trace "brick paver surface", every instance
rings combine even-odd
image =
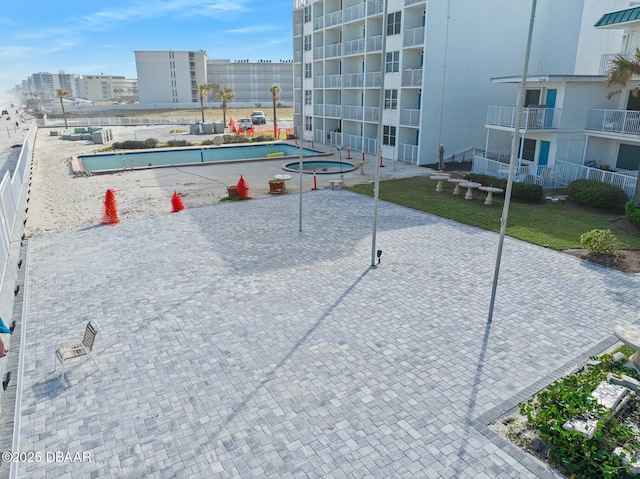
[[[303,233],[298,232],[298,195],[223,204],[145,219],[36,237],[30,240],[21,448],[42,453],[42,462],[20,465],[21,478],[114,477],[469,477],[533,477],[553,474],[515,447],[488,434],[483,421],[500,407],[515,406],[523,392],[577,366],[587,352],[611,337],[616,322],[637,320],[639,278],[592,265],[550,250],[506,238],[493,324],[486,324],[498,235],[383,202],[379,206],[377,245],[383,252],[380,267],[370,269],[373,199],[344,191],[323,190],[303,195]],[[99,370],[89,361],[68,362],[65,384],[53,374],[55,344],[80,336],[88,319],[96,320],[101,328],[96,342]],[[90,454],[90,461],[52,460],[54,452]]]

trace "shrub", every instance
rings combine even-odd
[[[228,135],[224,135],[223,138],[224,143],[243,143],[250,142],[249,138],[243,135],[234,134],[230,134]]]
[[[274,140],[274,136],[260,135],[259,136],[253,137],[251,138],[251,142],[261,142],[272,141]]]
[[[573,203],[600,209],[618,209],[623,207],[627,201],[627,194],[619,187],[595,180],[585,179],[572,181],[568,186],[567,193],[569,198]]]
[[[539,185],[521,182],[513,182],[511,197],[512,199],[521,201],[538,202],[542,201],[544,193],[542,187]],[[506,191],[507,180],[487,175],[472,173],[465,177],[471,181],[480,183],[484,186],[488,186],[500,188]]]
[[[201,142],[201,145],[214,145],[214,143],[212,139],[206,139]]]
[[[167,143],[169,147],[182,146],[190,146],[193,144],[192,143],[186,140],[182,139],[178,140],[169,140]]]
[[[614,256],[619,245],[618,241],[614,234],[609,230],[601,230],[595,229],[581,235],[580,240],[581,244],[590,254],[602,256]]]
[[[630,200],[626,205],[625,209],[626,211],[626,215],[631,223],[640,226],[640,205],[636,205]]]

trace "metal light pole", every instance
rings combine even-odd
[[[337,145],[335,145],[336,148],[339,153],[340,163],[340,177],[342,185],[344,185],[344,181],[343,174],[342,164],[341,147]]]
[[[537,0],[532,0],[530,20],[521,82],[519,87],[515,121],[511,147],[509,170],[505,198],[501,220],[501,225],[497,255],[493,280],[490,303],[487,322],[491,322],[493,314],[497,286],[501,259],[510,203],[513,181],[513,175],[518,154],[520,137],[519,133],[526,90],[526,82],[528,71],[528,66]]]

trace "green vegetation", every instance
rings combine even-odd
[[[601,256],[615,256],[618,246],[618,240],[609,229],[605,230],[601,230],[595,229],[581,235],[580,240],[582,246],[588,250],[589,254]]]
[[[627,203],[625,208],[626,214],[630,222],[636,225],[640,226],[640,205],[636,205],[631,201]]]
[[[601,209],[620,209],[627,203],[627,194],[619,187],[595,180],[583,179],[572,181],[568,186],[567,191],[569,198],[573,203],[590,207]]]
[[[521,203],[511,200],[506,232],[509,236],[538,245],[546,245],[550,248],[557,250],[581,248],[580,237],[584,232],[596,229],[609,229],[620,241],[623,248],[640,249],[640,239],[612,226],[603,215],[579,210],[567,204],[553,203]],[[484,193],[476,192],[477,199],[473,201],[466,200],[461,196],[452,195],[453,185],[446,183],[444,193],[435,193],[435,181],[425,176],[380,182],[379,198],[388,201],[491,231],[499,232],[503,205],[503,201],[494,197],[494,204],[489,206],[483,204]],[[373,184],[363,184],[348,188],[353,191],[373,196]]]
[[[551,463],[562,472],[571,477],[591,477],[618,478],[629,477],[628,471],[622,464],[622,460],[612,453],[617,446],[626,446],[629,450],[640,448],[640,438],[634,434],[634,427],[640,426],[640,414],[636,410],[638,401],[634,395],[626,407],[613,418],[590,394],[602,381],[606,381],[608,372],[639,378],[635,370],[624,368],[621,362],[615,362],[610,354],[599,359],[598,365],[587,366],[581,371],[558,380],[530,399],[520,405],[520,411],[527,418],[528,424],[545,444],[546,453]],[[574,418],[594,416],[599,418],[598,427],[591,440],[576,431],[567,431],[562,427],[565,422]],[[533,448],[533,440],[521,444],[527,449]],[[536,448],[540,454],[540,448],[538,443]]]

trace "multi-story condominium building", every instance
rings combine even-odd
[[[640,81],[634,80],[625,87],[606,85],[606,76],[611,65],[611,59],[619,54],[629,57],[640,44],[640,6],[629,7],[629,0],[614,0],[603,2],[596,0],[585,0],[581,21],[582,27],[573,32],[568,21],[562,34],[567,36],[561,41],[577,44],[574,62],[569,57],[564,65],[552,65],[545,69],[533,66],[526,80],[525,106],[519,131],[515,132],[515,99],[510,103],[488,105],[486,117],[486,154],[475,158],[474,170],[502,176],[507,173],[502,156],[494,147],[505,138],[511,139],[513,134],[521,136],[515,180],[533,182],[549,188],[566,186],[577,178],[591,178],[621,186],[631,198],[635,190],[637,174],[640,163],[640,99],[631,92],[640,85]],[[493,78],[493,83],[519,86],[522,80],[520,75]],[[564,2],[553,7],[555,11],[563,6]],[[569,19],[566,11],[562,18]]]
[[[136,97],[138,90],[136,79],[127,79],[123,76],[101,75],[85,75],[82,79],[82,95],[77,96],[86,100],[97,101],[105,101],[127,97]]]
[[[29,85],[30,89],[29,93],[42,99],[51,99],[55,97],[55,90],[53,74],[46,72],[40,72],[31,74]]]
[[[233,106],[253,106],[272,103],[271,87],[276,83],[280,88],[279,101],[283,104],[291,104],[293,99],[293,66],[291,61],[280,61],[279,63],[263,60],[252,62],[248,60],[233,61],[222,59],[209,59],[203,50],[195,52],[157,51],[135,51],[140,98],[141,103],[166,104],[170,105],[196,103],[200,102],[197,84],[216,84],[223,88],[230,88],[234,93]],[[211,92],[205,101],[208,103],[220,101]]]
[[[284,105],[293,105],[293,63],[289,60],[282,60],[277,63],[266,60],[260,60],[256,62],[223,60],[209,59],[207,63],[207,79],[209,84],[216,84],[223,88],[230,88],[234,93],[234,105],[252,107],[265,108],[273,104],[271,88],[275,83],[280,87],[279,102]]]
[[[206,52],[201,51],[135,51],[136,65],[140,103],[166,103],[171,104],[200,102],[196,86],[207,83]]]
[[[295,123],[304,125],[305,137],[375,154],[381,150],[384,158],[423,164],[435,163],[442,143],[447,158],[486,144],[486,135],[483,127],[488,105],[515,104],[517,89],[514,83],[509,89],[490,80],[522,70],[531,6],[531,2],[514,2],[510,0],[490,0],[470,7],[468,3],[454,0],[429,1],[423,0],[322,0],[310,1],[294,0],[293,23],[294,45]],[[533,75],[547,72],[574,73],[576,68],[598,61],[602,49],[593,39],[602,36],[583,28],[593,16],[608,10],[616,1],[582,0],[539,0],[529,66]],[[506,137],[495,141],[493,147],[508,148],[510,140]]]

